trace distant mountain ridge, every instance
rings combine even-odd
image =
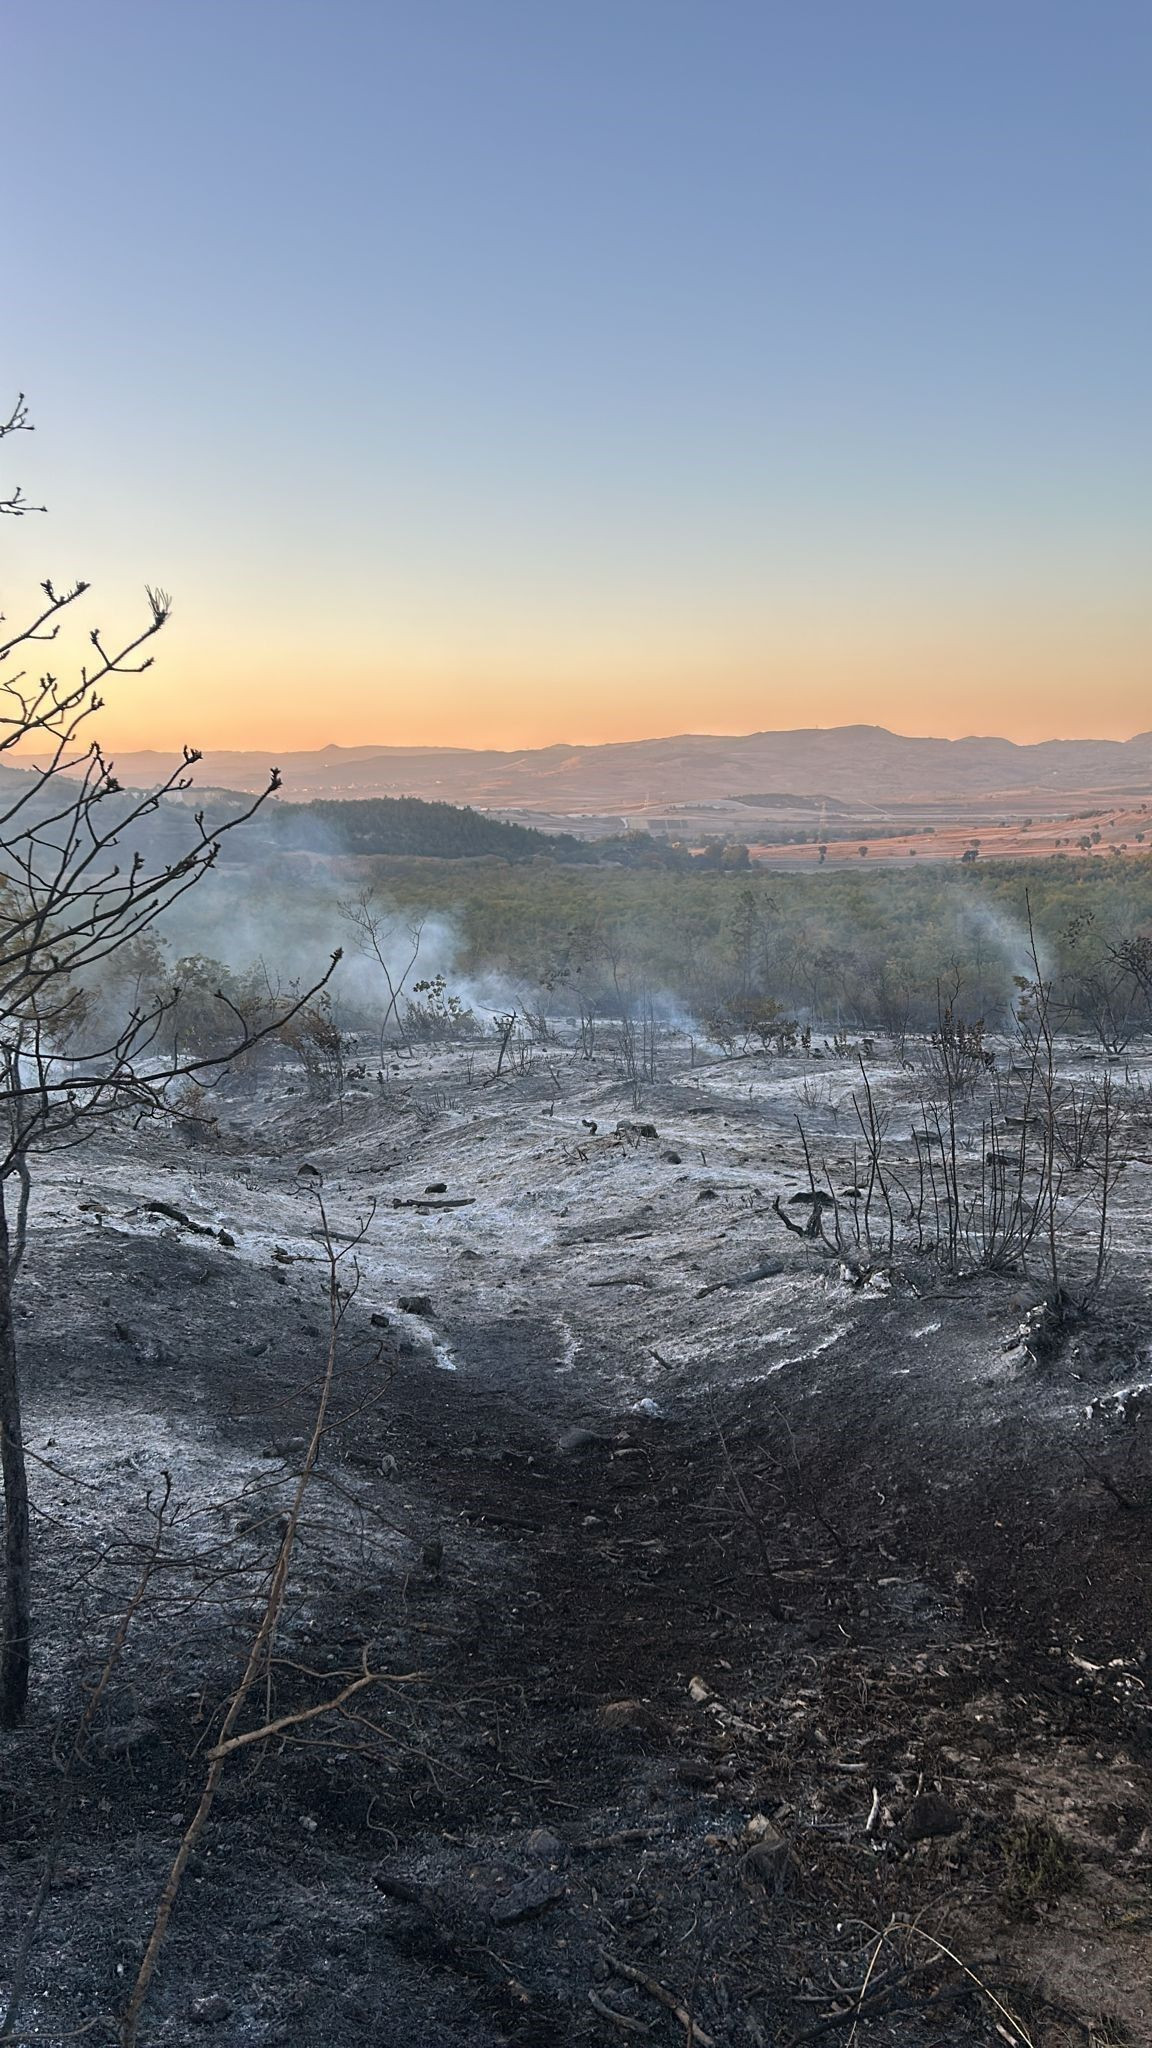
[[[299,801],[405,795],[490,809],[590,812],[734,797],[754,790],[860,801],[1035,795],[1036,803],[1063,795],[1152,796],[1152,730],[1125,740],[1052,740],[1028,744],[979,735],[955,740],[901,736],[875,725],[759,732],[741,736],[684,735],[648,740],[510,750],[375,745],[282,752],[271,749],[206,752],[196,771],[197,783],[236,790],[258,790],[273,764],[282,770],[285,798]],[[178,762],[177,754],[145,750],[116,756],[116,773],[129,786],[152,787]]]

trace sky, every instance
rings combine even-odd
[[[0,605],[15,621],[42,576],[93,582],[83,623],[128,632],[150,581],[175,594],[155,671],[113,684],[104,728],[117,746],[527,745],[862,722],[914,733],[1124,737],[1152,726],[1152,9],[1142,0],[304,0],[10,0],[1,13],[7,199],[0,218],[0,395],[28,392],[37,433],[0,444],[0,496],[16,480],[49,516],[0,521]]]

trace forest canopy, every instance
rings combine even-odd
[[[263,822],[264,833],[291,850],[376,855],[393,855],[454,860],[491,857],[515,863],[541,859],[564,864],[585,864],[609,861],[619,865],[688,868],[693,857],[687,847],[658,841],[647,832],[631,832],[586,840],[569,833],[550,833],[486,815],[472,808],[408,797],[380,797],[368,799],[322,800],[299,804],[276,801]]]
[[[1152,858],[1113,860],[1062,858],[1028,863],[942,864],[894,870],[730,871],[692,860],[685,870],[631,870],[611,865],[373,856],[351,860],[295,853],[263,868],[250,884],[270,918],[280,894],[284,908],[370,887],[400,921],[431,916],[451,935],[451,971],[461,984],[496,976],[525,992],[545,990],[558,1011],[580,996],[610,1015],[621,997],[654,996],[671,1012],[704,1023],[727,1005],[766,997],[786,1012],[834,1028],[838,1023],[890,1033],[933,1028],[942,991],[966,1015],[997,1029],[1010,1022],[1022,979],[1033,974],[1028,924],[1032,918],[1042,970],[1056,984],[1063,1020],[1121,1048],[1150,1025],[1149,986],[1131,971],[1131,958],[1152,963]]]

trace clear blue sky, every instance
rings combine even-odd
[[[869,719],[917,731],[1128,732],[1152,725],[1152,7],[1123,0],[614,0],[30,0],[0,22],[5,91],[2,380],[31,394],[39,431],[2,463],[52,514],[4,533],[6,608],[37,574],[92,576],[113,622],[146,577],[174,588],[178,605],[163,673],[121,697],[120,736],[131,743],[578,739]]]

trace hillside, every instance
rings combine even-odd
[[[461,860],[490,858],[517,863],[541,858],[564,863],[612,862],[633,867],[690,866],[692,857],[682,845],[659,841],[644,830],[582,839],[563,832],[549,832],[487,816],[469,807],[408,797],[284,802],[278,799],[269,803],[226,851],[232,860],[260,859],[272,846],[285,851],[340,855],[391,856]],[[222,815],[236,808],[236,794],[221,803]],[[211,820],[213,803],[204,810]]]
[[[586,860],[593,854],[590,846],[567,835],[554,835],[484,816],[471,808],[407,797],[271,803],[260,819],[259,836],[269,835],[289,850],[447,858],[497,857],[511,861],[540,857]]]
[[[561,745],[515,751],[369,746],[306,751],[208,752],[198,772],[201,782],[234,789],[258,789],[274,763],[283,772],[285,796],[296,801],[407,795],[483,808],[584,812],[735,796],[743,792],[781,792],[876,804],[878,791],[891,802],[948,797],[1013,796],[1043,804],[1093,795],[1136,798],[1152,794],[1152,731],[1126,740],[1052,740],[1026,746],[993,736],[952,740],[901,736],[872,725],[727,736],[692,735],[592,746]],[[148,750],[120,756],[116,765],[124,782],[148,787],[172,767],[176,756]]]

